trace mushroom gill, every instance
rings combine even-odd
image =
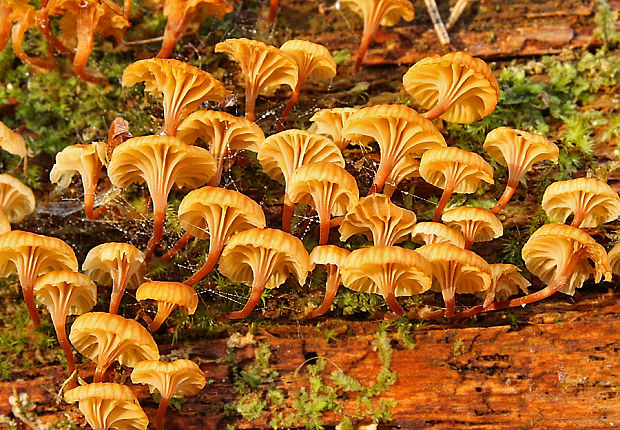
[[[444,223],[450,227],[461,232],[465,240],[464,249],[470,250],[474,242],[481,242],[490,241],[503,235],[503,227],[501,222],[494,213],[488,210],[474,207],[462,206],[447,211],[442,214],[441,218]]]
[[[36,202],[34,194],[30,188],[18,179],[8,174],[0,174],[0,208],[5,214],[11,223],[18,223],[33,212],[35,208]]]
[[[178,307],[185,315],[193,315],[198,305],[198,296],[195,290],[189,286],[182,283],[169,281],[150,281],[144,283],[139,286],[136,292],[136,297],[137,301],[154,300],[157,304],[157,312],[155,318],[149,321],[149,331],[156,332],[172,312]]]

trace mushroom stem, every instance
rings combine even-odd
[[[245,117],[250,121],[255,121],[255,114],[254,114],[257,95],[255,86],[254,82],[251,81],[249,76],[246,76],[245,101]]]
[[[576,210],[574,214],[573,220],[571,224],[572,227],[577,227],[578,229],[581,225],[587,214],[587,211],[583,210]]]
[[[180,6],[175,8],[172,8],[172,10],[168,17],[161,49],[156,56],[156,58],[169,58],[183,32],[186,22],[186,14],[180,10]]]
[[[292,224],[292,218],[294,210],[294,203],[290,199],[287,193],[285,192],[283,203],[282,216],[282,230],[287,233],[290,233]]]
[[[42,3],[41,8],[38,12],[36,18],[35,18],[37,26],[39,30],[46,40],[48,44],[48,53],[51,47],[50,57],[53,54],[53,49],[61,53],[67,53],[71,50],[61,42],[53,33],[51,29],[48,10]]]
[[[295,88],[282,114],[278,123],[277,131],[279,132],[283,130],[285,121],[287,117],[290,113],[298,98],[299,97],[302,85],[305,79],[305,76],[303,77],[300,76]]]
[[[217,240],[212,237],[210,244],[208,257],[202,267],[191,277],[184,282],[184,284],[191,286],[195,285],[197,283],[207,275],[208,275],[215,266],[217,262],[222,251],[223,245],[222,240]]]
[[[453,316],[455,312],[455,291],[454,286],[450,285],[444,288],[442,285],[442,294],[446,308],[443,316],[448,318]]]
[[[442,194],[440,201],[439,200],[435,213],[434,211],[433,222],[439,222],[443,211],[453,193],[454,189],[454,184],[450,182],[447,182]]]
[[[80,8],[76,17],[77,39],[77,46],[73,63],[73,69],[75,74],[85,81],[93,83],[103,83],[107,80],[103,77],[93,75],[86,72],[85,68],[94,45],[94,30],[96,25],[95,18],[96,11],[94,7],[85,6]]]
[[[388,306],[393,313],[400,317],[400,316],[404,315],[404,310],[400,305],[396,299],[396,297],[393,291],[391,291],[386,294],[384,292],[384,298]]]
[[[162,396],[158,407],[156,415],[155,428],[158,430],[163,430],[164,428],[164,418],[167,407],[170,401],[170,399],[171,398]]]
[[[363,60],[371,42],[379,26],[380,21],[381,17],[377,18],[373,17],[371,22],[364,26],[363,33],[354,68],[354,73],[358,73],[361,67]]]
[[[338,266],[331,264],[327,268],[327,273],[326,292],[322,304],[309,315],[309,318],[314,318],[322,315],[329,311],[337,292],[340,282],[340,277],[338,271]]]
[[[247,317],[257,305],[260,299],[265,288],[265,284],[267,283],[268,277],[261,274],[255,275],[254,282],[253,282],[250,296],[243,309],[225,314],[226,317],[230,319],[239,319]]]
[[[116,273],[113,277],[113,285],[110,304],[109,309],[109,313],[113,314],[117,314],[123,294],[124,294],[128,280],[127,281],[128,270],[116,267]]]
[[[26,22],[28,17],[23,17],[21,21],[19,21],[13,26],[11,35],[13,51],[17,57],[25,63],[29,64],[35,67],[49,70],[54,68],[54,64],[49,60],[44,60],[33,58],[27,55],[23,49],[22,44],[23,38],[27,29]]]
[[[149,324],[149,330],[154,333],[160,328],[163,323],[177,306],[177,303],[159,302],[158,307],[157,313],[155,317]]]
[[[166,205],[164,204],[160,206],[156,203],[160,200],[158,199],[153,199],[154,207],[154,215],[153,234],[152,238],[148,241],[147,247],[145,251],[145,261],[148,263],[151,259],[154,251],[157,245],[163,237],[164,224],[165,220],[166,210]]]
[[[514,182],[509,180],[503,193],[496,205],[493,207],[492,212],[495,214],[499,213],[506,205],[512,197],[517,187],[518,181]]]
[[[372,185],[367,195],[371,195],[375,193],[380,193],[383,189],[386,181],[393,169],[395,163],[386,161],[387,160],[381,160],[379,167],[377,171]]]
[[[186,231],[173,247],[168,250],[160,259],[160,260],[164,261],[168,261],[175,257],[186,245],[193,237],[193,235]]]
[[[450,106],[450,104],[446,98],[440,95],[438,104],[433,108],[429,111],[422,114],[426,119],[432,120],[436,119],[445,113]]]
[[[11,9],[4,5],[0,5],[0,50],[1,52],[8,43],[11,33],[12,23],[10,19]]]
[[[34,283],[39,273],[39,263],[37,260],[36,256],[31,259],[26,258],[22,265],[24,270],[18,270],[18,276],[25,302],[31,318],[34,322],[28,327],[32,330],[38,329],[40,325],[40,318],[38,314],[34,297]]]
[[[279,2],[279,0],[270,0],[270,9],[267,21],[270,24],[274,22],[277,13]]]
[[[320,236],[319,241],[319,245],[325,245],[329,242],[330,222],[330,211],[326,204],[322,204],[318,209],[319,220]]]
[[[472,247],[474,242],[473,237],[466,237],[464,247],[465,250],[471,250]]]
[[[65,354],[67,361],[67,367],[69,375],[73,374],[75,370],[75,363],[72,348],[69,342],[67,337],[65,325],[66,317],[66,311],[63,313],[59,312],[55,312],[51,313],[52,320],[56,333],[58,342],[62,349]],[[67,388],[72,388],[73,385],[75,385],[75,381],[73,380]]]
[[[208,183],[209,186],[213,187],[217,187],[221,181],[222,171],[223,171],[224,157],[214,157],[214,158],[216,162],[216,170],[215,174]]]

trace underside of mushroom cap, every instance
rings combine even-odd
[[[455,52],[439,57],[428,57],[419,61],[410,68],[403,77],[403,82],[406,90],[424,109],[431,109],[440,104],[445,104],[446,110],[439,117],[449,122],[463,123],[467,124],[477,121],[493,112],[499,99],[499,86],[490,69],[483,61],[463,52]]]
[[[140,301],[147,300],[154,300],[158,302],[163,302],[178,305],[182,312],[186,314],[193,314],[198,306],[198,296],[195,290],[191,287],[182,283],[170,281],[149,281],[140,285],[136,291],[136,299]]]
[[[333,265],[340,267],[344,264],[345,258],[349,255],[350,251],[335,245],[323,245],[314,247],[310,255],[310,270],[312,270],[318,265]]]
[[[147,384],[151,393],[159,393],[163,396],[169,397],[176,396],[190,396],[199,392],[206,385],[206,379],[204,374],[194,362],[186,359],[179,359],[171,362],[165,362],[154,360],[148,360],[142,361],[136,364],[132,372],[131,377],[132,383],[137,384]]]
[[[448,243],[456,246],[463,249],[465,245],[465,240],[462,233],[444,224],[436,222],[420,222],[415,225],[411,234],[413,242],[425,244]]]
[[[611,281],[611,269],[608,257],[605,249],[583,230],[568,225],[551,223],[542,226],[532,234],[522,249],[522,256],[528,270],[539,278],[546,284],[551,283],[562,270],[567,267],[572,256],[580,250],[584,251],[568,281],[559,291],[572,296],[576,288],[580,288],[587,279],[592,275],[597,283],[604,277],[606,281]]]
[[[364,22],[370,21],[379,18],[381,25],[389,27],[397,24],[401,18],[406,21],[411,21],[414,17],[414,9],[412,4],[407,0],[344,0],[341,2],[345,4],[353,11],[364,18]]]
[[[516,294],[520,290],[526,294],[528,293],[528,287],[532,284],[520,274],[521,270],[516,265],[497,263],[490,265],[495,289],[495,297],[497,301],[503,301]]]
[[[88,253],[83,263],[82,268],[93,280],[103,285],[113,285],[113,278],[117,277],[124,272],[128,288],[136,288],[142,281],[145,271],[145,258],[144,253],[131,244],[125,243],[108,242],[97,246],[91,249]]]
[[[68,302],[71,304],[67,310],[69,315],[78,315],[87,312],[93,308],[96,303],[96,296],[97,288],[95,284],[87,275],[77,272],[66,270],[55,270],[47,273],[37,278],[34,287],[35,297],[48,308],[60,308]]]
[[[479,242],[490,241],[503,235],[503,227],[501,222],[494,213],[489,210],[474,207],[462,206],[444,212],[441,217],[442,221],[450,227],[460,231],[467,240],[473,242]]]
[[[21,158],[24,158],[28,155],[32,155],[32,151],[28,149],[25,142],[21,136],[17,133],[8,128],[1,120],[0,122],[0,147],[6,151]],[[2,48],[0,45],[0,49]]]
[[[476,191],[481,180],[490,184],[494,183],[492,167],[482,157],[475,153],[454,147],[440,147],[430,149],[424,153],[421,159],[419,170],[421,176],[428,182],[436,187],[444,189],[449,179],[455,179],[456,183],[454,188],[454,192],[461,193],[472,193]]]
[[[261,207],[250,198],[238,192],[217,187],[206,186],[188,193],[184,198],[179,206],[178,220],[180,224],[187,232],[200,239],[207,239],[213,235],[220,238],[219,232],[227,236],[243,230],[255,227],[264,228],[266,223],[264,212]]]
[[[385,294],[381,287],[392,287],[395,296],[409,296],[419,294],[430,289],[432,281],[432,270],[428,261],[415,251],[393,246],[373,246],[373,247],[358,249],[351,252],[340,269],[343,285],[356,291],[380,294]]]
[[[620,242],[617,242],[608,253],[609,262],[612,270],[613,274],[620,276]]]
[[[0,208],[8,218],[11,223],[19,223],[28,215],[34,211],[36,203],[35,197],[31,189],[18,179],[8,174],[0,174]]]
[[[218,269],[222,274],[232,281],[251,285],[254,279],[254,270],[258,270],[260,265],[269,264],[272,273],[264,288],[276,288],[286,280],[290,274],[294,275],[300,284],[304,284],[310,265],[309,255],[302,243],[299,239],[280,230],[265,228],[254,228],[237,233],[230,238],[222,253]]]
[[[578,214],[583,220],[577,227],[590,228],[615,220],[620,216],[620,198],[615,190],[607,184],[594,178],[579,178],[570,180],[555,182],[548,186],[544,193],[541,205],[551,220],[562,223],[572,214],[577,218]]]
[[[300,76],[302,75],[319,80],[325,80],[333,78],[336,74],[336,64],[329,50],[322,45],[304,40],[294,39],[285,42],[279,49],[292,57],[298,66]]]
[[[349,144],[350,140],[346,139],[342,136],[342,130],[346,122],[351,116],[360,110],[356,108],[345,107],[341,108],[323,109],[316,112],[309,120],[313,123],[308,130],[310,132],[330,136],[334,143],[342,150]]]

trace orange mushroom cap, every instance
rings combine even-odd
[[[469,249],[474,242],[480,242],[489,241],[501,236],[503,233],[503,227],[501,222],[494,213],[489,210],[473,207],[464,207],[455,208],[447,211],[442,214],[441,218],[444,223],[453,228],[462,232],[466,242],[465,249]]]
[[[189,286],[182,283],[169,281],[151,281],[143,283],[139,286],[136,292],[136,298],[138,301],[153,300],[157,302],[157,315],[149,325],[149,329],[153,332],[157,331],[163,323],[176,307],[179,307],[180,311],[187,315],[194,314],[198,304],[198,296],[195,290]]]
[[[93,383],[74,388],[65,392],[64,399],[69,403],[79,402],[79,408],[92,428],[96,430],[116,429],[121,430],[146,430],[148,425],[148,418],[140,406],[137,399],[129,387],[115,383]]]
[[[613,274],[620,275],[620,242],[616,243],[608,253],[608,257],[609,261]]]
[[[615,190],[607,184],[594,178],[580,178],[564,181],[555,182],[548,186],[543,195],[542,206],[550,219],[557,222],[564,223],[570,214],[574,214],[573,226],[577,227],[588,228],[596,227],[601,224],[609,222],[620,217],[620,198]]]
[[[425,244],[448,243],[463,249],[465,245],[465,240],[461,232],[454,229],[444,224],[436,222],[419,222],[414,227],[411,234],[413,242]]]
[[[430,119],[441,118],[449,122],[468,124],[477,121],[493,112],[499,99],[499,86],[490,69],[482,60],[475,58],[464,52],[457,52],[438,57],[428,57],[419,61],[410,68],[403,77],[405,89],[424,109],[431,109],[423,115]]]
[[[316,309],[312,308],[307,314],[308,319],[323,315],[329,310],[338,290],[341,280],[339,268],[343,265],[350,252],[348,250],[332,245],[321,245],[313,248],[310,254],[310,270],[314,270],[317,265],[321,265],[326,266],[327,275],[325,296],[321,305]]]
[[[196,110],[204,101],[212,101],[221,102],[229,92],[225,89],[224,85],[210,74],[198,68],[177,60],[155,58],[151,59],[140,60],[126,67],[122,77],[122,85],[128,88],[141,81],[145,81],[145,90],[156,95],[162,93],[166,134],[175,136],[180,122],[186,115]]]
[[[0,234],[3,234],[7,232],[11,231],[11,227],[10,222],[3,210],[0,210]]]
[[[428,150],[422,156],[419,169],[421,175],[424,180],[437,187],[444,189],[447,183],[451,180],[455,181],[454,192],[461,193],[472,193],[476,191],[481,181],[491,184],[494,184],[492,167],[480,156],[475,153],[454,147],[440,147]]]
[[[294,39],[285,42],[279,49],[292,57],[298,67],[299,79],[304,80],[307,78],[313,78],[319,80],[325,80],[333,78],[336,74],[336,64],[331,54],[327,48],[322,45],[304,40]]]
[[[551,223],[544,225],[534,232],[522,248],[522,256],[528,270],[539,278],[546,284],[551,283],[558,275],[562,273],[569,264],[573,255],[580,251],[583,253],[576,263],[573,271],[565,285],[558,290],[569,295],[573,295],[576,288],[580,288],[586,280],[592,275],[598,284],[604,276],[607,281],[611,280],[611,269],[608,257],[605,249],[583,230],[568,225]]]
[[[18,223],[33,212],[36,204],[35,197],[31,189],[18,179],[8,174],[0,174],[0,208],[5,214],[11,223]]]
[[[328,135],[339,148],[340,150],[344,150],[351,141],[342,135],[342,130],[346,122],[351,116],[360,110],[356,108],[345,107],[341,108],[323,109],[316,112],[309,120],[313,123],[308,130],[310,132],[324,135]]]
[[[372,240],[375,246],[391,246],[405,240],[412,231],[416,223],[416,216],[414,212],[399,207],[392,203],[387,196],[380,194],[373,194],[358,200],[356,205],[349,210],[340,225],[340,238],[342,242],[355,234],[363,234],[368,240]]]
[[[21,158],[25,158],[29,155],[33,155],[33,152],[27,147],[25,142],[21,136],[17,133],[8,128],[4,123],[0,121],[0,147],[6,151]]]
[[[493,280],[491,288],[494,289],[494,294],[497,300],[503,301],[518,293],[519,290],[527,294],[528,292],[528,287],[532,284],[520,274],[520,269],[515,265],[498,263],[490,265]]]

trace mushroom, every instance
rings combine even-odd
[[[416,216],[414,212],[398,207],[390,201],[389,197],[379,194],[373,194],[359,200],[355,206],[349,210],[342,221],[339,229],[341,241],[345,241],[354,234],[362,234],[376,246],[391,246],[407,239],[416,224]]]
[[[165,31],[161,48],[156,57],[161,58],[166,58],[170,56],[179,39],[189,24],[194,23],[198,25],[208,16],[214,16],[219,20],[224,19],[224,15],[232,11],[233,7],[224,0],[152,0],[150,3],[160,7],[163,2],[163,13],[167,20]]]
[[[198,296],[193,288],[182,283],[167,281],[151,281],[146,282],[139,286],[136,292],[136,300],[141,301],[150,299],[157,301],[157,313],[154,319],[148,323],[150,332],[156,332],[175,308],[179,307],[180,310],[187,315],[194,314],[198,304]]]
[[[273,23],[277,14],[278,7],[279,3],[279,0],[270,0],[270,7],[269,14],[267,18],[267,21],[269,24]]]
[[[501,222],[494,213],[489,210],[473,207],[458,207],[445,212],[441,217],[442,221],[450,227],[460,231],[465,239],[464,249],[470,250],[474,242],[482,242],[489,241],[501,236],[503,233],[503,227]]]
[[[122,365],[132,367],[137,363],[143,360],[159,360],[159,353],[157,345],[147,330],[137,322],[114,314],[99,312],[91,312],[79,316],[73,323],[69,338],[74,347],[81,353],[97,363],[93,382],[101,382],[108,367],[116,360]]]
[[[570,295],[574,294],[576,288],[580,288],[586,280],[593,274],[596,284],[604,277],[606,281],[611,281],[612,274],[609,260],[604,248],[585,232],[578,228],[562,224],[551,223],[544,225],[534,232],[522,248],[522,257],[528,270],[542,280],[547,286],[541,290],[518,298],[491,304],[486,310],[494,310],[525,305],[549,297],[557,291]]]
[[[68,314],[78,315],[90,311],[96,303],[97,288],[94,282],[87,276],[83,274],[66,270],[55,270],[38,277],[34,285],[34,296],[47,307],[55,329],[58,341],[65,354],[67,361],[68,372],[71,376],[75,369],[75,364],[72,350],[66,334],[65,323]]]
[[[325,296],[321,305],[316,309],[309,313],[308,318],[314,318],[322,315],[329,311],[337,292],[339,286],[341,282],[341,278],[339,268],[343,265],[346,258],[349,254],[348,250],[332,245],[315,246],[310,255],[310,270],[314,270],[317,265],[322,265],[326,266],[327,276]]]
[[[319,162],[329,162],[344,168],[345,163],[341,152],[335,144],[327,138],[319,135],[300,130],[287,130],[268,137],[258,149],[258,158],[264,171],[273,179],[285,183],[285,191],[283,205],[282,228],[285,232],[290,232],[294,205],[290,199],[289,190],[294,172],[302,165]]]
[[[66,270],[77,271],[78,263],[75,255],[71,247],[60,239],[17,230],[0,235],[0,277],[6,277],[13,273],[17,274],[29,313],[33,321],[31,328],[36,330],[40,325],[40,319],[36,309],[33,290],[36,278],[42,274],[55,270]]]
[[[286,41],[280,48],[281,51],[290,55],[298,66],[298,77],[296,85],[284,110],[280,118],[278,126],[278,131],[282,130],[286,119],[296,102],[298,98],[303,84],[307,78],[325,81],[333,78],[337,72],[337,66],[329,50],[322,45],[303,40],[294,39]]]
[[[224,161],[230,151],[248,149],[256,152],[265,139],[263,131],[254,123],[244,118],[236,117],[225,112],[205,110],[199,110],[189,115],[178,127],[178,137],[186,143],[195,145],[197,138],[202,138],[206,144],[217,165],[216,175],[210,180],[208,185],[216,187],[220,183]]]
[[[350,142],[350,140],[345,138],[342,134],[342,130],[346,122],[351,116],[360,110],[356,108],[343,107],[345,108],[341,108],[323,109],[316,112],[309,120],[313,123],[308,130],[310,132],[329,136],[342,152]]]
[[[346,259],[340,270],[343,286],[356,291],[381,294],[392,312],[399,316],[403,316],[404,310],[395,298],[399,296],[408,296],[420,294],[430,289],[432,281],[431,267],[428,261],[415,251],[408,249],[392,246],[375,246],[368,248],[363,248],[352,251]]]
[[[25,63],[38,68],[45,69],[50,69],[54,68],[54,64],[50,58],[44,59],[33,58],[27,55],[22,46],[24,34],[30,29],[36,26],[36,23],[38,11],[36,11],[34,6],[23,0],[4,0],[0,6],[0,25],[3,29],[0,29],[0,50],[3,49],[8,41],[8,34],[12,23],[11,37],[12,47],[16,56]],[[48,55],[51,50],[48,49]]]
[[[419,155],[432,148],[447,146],[444,138],[432,123],[411,109],[403,105],[378,105],[362,109],[348,119],[342,131],[344,137],[351,140],[355,140],[360,136],[366,136],[376,141],[379,145],[381,160],[371,188],[369,194],[376,192],[381,192],[386,182],[395,184],[398,180],[402,180],[402,171],[406,169],[408,174],[412,172],[407,162],[413,159],[404,158],[408,155]],[[418,170],[416,162],[413,170]]]
[[[255,227],[264,228],[266,223],[264,212],[258,204],[248,197],[236,191],[206,186],[188,193],[182,201],[179,207],[179,214],[178,219],[181,226],[192,236],[202,239],[209,239],[209,253],[207,259],[198,271],[184,283],[191,286],[195,285],[214,268],[227,241],[235,233]]]
[[[5,213],[1,210],[0,211],[0,234],[3,234],[7,232],[11,231],[11,226],[8,218]]]
[[[269,289],[278,287],[292,274],[300,284],[304,284],[310,265],[310,259],[308,253],[299,239],[283,231],[266,228],[254,228],[239,232],[230,238],[223,250],[218,268],[219,272],[233,282],[243,283],[252,287],[251,294],[243,309],[225,314],[228,318],[237,319],[247,317],[257,304],[265,288]]]
[[[434,279],[432,289],[442,293],[446,309],[431,318],[438,316],[451,317],[455,314],[455,293],[473,293],[487,290],[491,285],[492,278],[490,265],[483,259],[476,254],[472,252],[447,243],[424,245],[416,250],[431,263]]]
[[[113,152],[118,145],[133,137],[133,136],[129,131],[129,123],[121,117],[116,117],[111,123],[108,132],[108,139],[105,146],[105,155],[101,161],[107,167],[112,157]]]
[[[242,38],[238,39],[228,39],[215,45],[215,52],[228,54],[233,61],[239,61],[245,81],[245,115],[248,120],[254,121],[255,102],[258,95],[270,95],[281,85],[288,85],[292,90],[296,87],[298,76],[298,69],[294,60],[287,54],[277,48],[258,41]]]
[[[0,148],[1,148],[10,153],[19,157],[24,160],[24,167],[23,165],[24,176],[27,177],[28,157],[33,155],[32,150],[29,149],[21,136],[7,127],[4,123],[0,121]],[[0,52],[1,50],[1,44],[0,46]]]
[[[620,275],[620,242],[617,242],[608,253],[608,257],[609,261],[613,274]]]
[[[446,121],[467,124],[480,120],[494,111],[499,98],[499,86],[490,69],[486,63],[463,52],[456,52],[441,56],[427,57],[419,61],[408,70],[403,77],[403,83],[406,91],[425,109],[430,109],[422,115],[431,120],[441,117]]]
[[[519,182],[526,172],[530,170],[535,163],[545,160],[550,160],[557,163],[559,152],[558,147],[543,136],[507,127],[500,127],[488,132],[483,147],[492,158],[502,165],[507,166],[509,175],[506,187],[496,206],[492,210],[496,215],[508,203],[515,191]]]
[[[77,144],[66,147],[56,155],[56,161],[50,173],[50,179],[52,183],[56,183],[62,189],[67,188],[70,184],[73,176],[78,172],[81,176],[84,192],[84,204],[86,219],[93,220],[106,210],[106,206],[101,206],[96,210],[94,210],[94,197],[96,192],[97,184],[103,167],[100,157],[104,143],[94,143],[86,145]]]
[[[401,18],[408,22],[414,19],[414,9],[412,4],[407,0],[343,0],[343,3],[349,7],[355,13],[362,16],[364,22],[362,38],[355,65],[354,72],[357,73],[361,66],[363,59],[372,40],[380,25],[387,26],[393,26],[397,24]]]
[[[154,221],[153,235],[148,244],[145,253],[146,263],[150,260],[155,248],[162,238],[165,219],[168,195],[173,185],[195,188],[204,184],[215,174],[216,166],[213,158],[207,150],[199,147],[188,145],[171,136],[144,136],[130,139],[119,145],[114,151],[112,159],[108,167],[108,175],[112,183],[119,188],[126,188],[132,183],[146,183],[153,201]]]
[[[544,192],[541,205],[551,220],[562,223],[573,213],[572,227],[592,228],[616,219],[620,216],[620,199],[617,192],[607,184],[594,178],[581,178],[564,181],[553,182]]]
[[[195,363],[186,359],[180,359],[170,362],[164,362],[152,360],[147,360],[137,363],[131,374],[131,379],[134,384],[147,384],[151,393],[159,393],[161,398],[157,412],[155,426],[157,430],[164,430],[164,418],[165,412],[170,401],[173,396],[189,396],[197,394],[206,384],[206,379],[203,373]]]
[[[116,39],[117,43],[121,43],[125,32],[129,25],[128,17],[118,5],[112,1],[82,0],[51,0],[44,9],[44,20],[48,21],[41,25],[49,28],[49,15],[63,15],[61,26],[66,33],[69,28],[76,30],[77,42],[73,64],[74,73],[87,82],[102,83],[106,81],[105,77],[96,76],[86,72],[85,67],[94,46],[94,37],[96,32],[103,37],[112,36]]]
[[[313,207],[318,212],[320,223],[320,234],[319,245],[326,245],[329,237],[331,215],[340,216],[345,214],[350,208],[356,204],[359,197],[359,192],[355,178],[342,167],[330,162],[317,162],[300,166],[294,173],[292,181],[289,186],[288,193],[291,202],[307,204]]]
[[[109,308],[109,312],[116,315],[126,287],[135,288],[142,282],[145,270],[145,258],[144,254],[131,244],[125,243],[121,243],[110,242],[96,246],[89,251],[83,263],[82,268],[94,281],[107,286],[112,285],[112,293]]]
[[[208,73],[198,68],[177,60],[155,58],[151,59],[140,60],[126,67],[122,76],[122,85],[129,88],[138,82],[145,81],[145,90],[156,95],[162,94],[165,126],[165,135],[175,136],[180,122],[186,115],[196,110],[205,101],[223,102],[228,93],[223,84]]]
[[[462,193],[471,193],[475,192],[481,181],[494,184],[492,167],[482,157],[475,153],[454,147],[440,147],[427,150],[421,158],[419,171],[424,180],[435,186],[444,190],[433,217],[434,222],[438,221],[453,192]]]
[[[8,174],[0,174],[0,208],[8,218],[11,223],[18,223],[34,211],[36,202],[35,197],[31,189],[18,179]]]
[[[64,399],[69,403],[77,402],[89,425],[95,430],[106,430],[110,429],[127,430],[146,430],[148,425],[148,418],[140,406],[137,399],[129,387],[115,383],[92,383],[71,389],[65,392]]]
[[[412,242],[425,244],[448,243],[461,248],[465,248],[465,240],[461,232],[449,227],[447,225],[436,222],[420,222],[415,225],[411,233]]]

